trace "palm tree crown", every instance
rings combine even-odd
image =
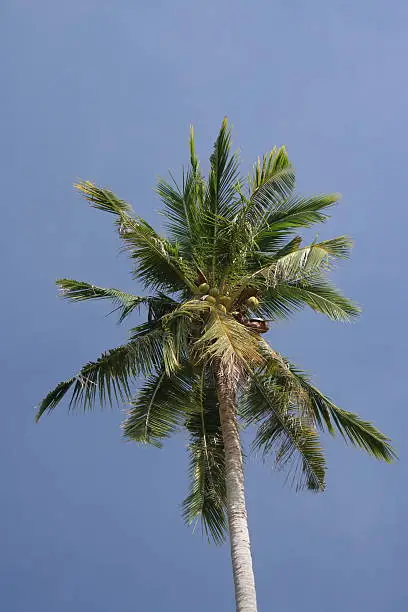
[[[131,329],[127,343],[102,354],[99,358],[84,365],[76,375],[58,384],[41,402],[36,418],[52,410],[70,392],[70,405],[87,409],[98,403],[130,402],[130,409],[122,427],[126,439],[160,446],[164,439],[183,427],[189,435],[191,489],[182,506],[188,524],[201,519],[204,531],[217,542],[223,541],[227,527],[224,443],[221,427],[214,365],[220,366],[236,392],[239,425],[255,427],[254,449],[265,455],[272,454],[277,465],[287,467],[295,485],[317,491],[324,490],[326,465],[319,441],[318,431],[339,432],[344,438],[380,460],[391,461],[395,456],[388,439],[371,424],[337,406],[312,385],[308,376],[269,345],[262,334],[273,324],[306,306],[335,320],[349,321],[359,314],[359,308],[336,289],[326,278],[335,261],[348,257],[352,242],[345,236],[303,246],[297,228],[307,228],[328,218],[328,211],[339,199],[338,193],[304,197],[295,194],[295,173],[284,146],[259,158],[247,180],[239,174],[239,159],[231,150],[230,131],[225,118],[215,142],[207,179],[202,175],[195,151],[193,129],[190,134],[190,163],[179,185],[160,179],[157,188],[168,224],[168,237],[160,236],[146,221],[134,215],[128,203],[117,198],[112,192],[85,181],[76,185],[93,207],[113,214],[119,235],[134,264],[134,275],[150,293],[142,297],[69,279],[57,280],[63,296],[72,301],[103,299],[113,301],[123,322],[135,309],[145,308],[147,321]],[[146,380],[134,395],[134,387],[141,375]]]

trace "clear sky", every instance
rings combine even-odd
[[[361,321],[349,326],[329,322],[318,316],[306,313],[270,332],[270,339],[278,349],[312,373],[320,387],[344,407],[372,420],[392,437],[401,460],[393,466],[379,464],[337,441],[325,439],[329,464],[328,489],[324,495],[298,494],[284,487],[282,475],[251,461],[247,470],[248,503],[260,610],[319,612],[387,612],[407,609],[407,457],[404,432],[408,427],[406,403],[406,317],[408,302],[406,267],[406,221],[408,3],[404,0],[284,0],[139,1],[135,0],[1,0],[0,7],[1,87],[1,221],[2,297],[0,301],[2,402],[0,457],[0,599],[3,612],[129,612],[138,610],[196,612],[234,609],[228,547],[213,548],[183,526],[179,505],[185,494],[187,463],[183,437],[175,438],[161,451],[123,443],[120,430],[121,411],[68,415],[64,403],[55,414],[34,426],[34,406],[52,385],[74,373],[79,365],[121,342],[125,334],[103,304],[68,305],[57,299],[54,279],[65,276],[134,290],[126,258],[120,256],[110,217],[89,208],[72,190],[73,180],[83,177],[108,186],[133,203],[137,213],[153,222],[159,204],[152,191],[156,177],[187,162],[188,124],[195,123],[200,157],[206,158],[223,116],[229,115],[245,169],[271,145],[285,143],[298,172],[299,192],[340,191],[344,196],[330,223],[318,230],[321,238],[349,232],[357,241],[352,260],[336,272],[336,283],[365,307]]]

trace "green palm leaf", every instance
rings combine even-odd
[[[199,231],[200,239],[200,260],[208,270],[207,278],[215,283],[219,280],[221,269],[220,265],[224,256],[225,242],[221,233],[225,220],[232,220],[237,212],[241,199],[239,195],[239,168],[238,155],[230,155],[231,143],[231,135],[226,117],[222,123],[220,131],[214,144],[213,152],[210,158],[210,169],[204,201],[201,210]]]
[[[120,317],[119,321],[121,322],[135,309],[142,305],[147,305],[152,312],[157,312],[161,309],[163,312],[167,312],[175,303],[172,299],[162,295],[153,297],[142,297],[129,294],[117,289],[111,288],[104,288],[88,283],[71,279],[57,279],[56,284],[60,287],[62,297],[72,302],[99,299],[110,299],[120,312]]]
[[[347,236],[341,236],[336,238],[297,249],[280,256],[272,259],[269,264],[254,272],[253,277],[260,276],[264,277],[266,281],[266,285],[274,287],[280,282],[284,282],[288,283],[312,277],[319,273],[329,270],[335,259],[348,258],[352,242]]]
[[[97,360],[88,363],[73,377],[58,384],[56,388],[49,392],[39,405],[36,420],[38,421],[44,413],[52,411],[68,392],[71,390],[70,407],[82,405],[84,409],[92,409],[97,401],[101,404],[123,401],[129,398],[131,394],[131,384],[141,374],[145,375],[161,364],[163,352],[162,344],[163,340],[163,329],[150,327],[149,332],[144,325],[142,331],[133,334],[131,341],[126,344],[103,353]]]
[[[330,194],[319,195],[303,198],[298,196],[294,196],[283,202],[279,205],[272,206],[267,216],[263,218],[263,223],[256,236],[259,251],[264,252],[273,252],[282,246],[282,241],[286,238],[297,228],[303,227],[307,228],[316,223],[320,223],[325,221],[329,218],[326,209],[338,202],[340,195],[336,193]]]
[[[310,421],[302,412],[298,410],[289,386],[278,384],[275,379],[252,372],[250,376],[250,384],[241,401],[241,412],[247,422],[257,424],[257,432],[254,443],[254,450],[261,450],[264,456],[274,453],[276,466],[287,468],[297,489],[306,488],[315,491],[325,490],[325,460],[319,442],[319,438]]]
[[[330,433],[334,434],[334,426],[339,431],[345,441],[350,441],[353,445],[361,448],[374,457],[389,463],[397,457],[390,444],[390,439],[377,429],[369,422],[363,420],[355,414],[344,410],[335,405],[332,401],[325,396],[315,387],[311,385],[306,375],[293,365],[290,365],[291,372],[307,395],[309,407],[318,426],[322,429],[327,429]]]
[[[191,378],[187,370],[168,376],[163,370],[150,376],[138,393],[136,399],[132,401],[130,410],[126,419],[123,424],[124,435],[127,439],[160,447],[162,440],[172,434],[182,422],[182,418],[188,410],[191,399]]]
[[[191,126],[190,131],[190,166],[187,171],[183,171],[181,188],[171,175],[172,184],[160,178],[156,190],[164,205],[164,215],[168,218],[170,235],[181,245],[184,256],[198,255],[197,251],[200,245],[200,213],[203,205],[206,188],[206,183],[199,169],[199,163],[195,153],[194,131]]]
[[[135,263],[135,277],[142,281],[146,287],[174,291],[189,289],[191,291],[195,290],[194,282],[196,273],[189,263],[181,256],[179,246],[161,237],[147,224],[139,224],[124,235],[124,239],[131,256]]]
[[[294,312],[307,306],[316,312],[323,314],[334,320],[348,322],[360,314],[360,308],[354,303],[339,292],[336,288],[323,278],[318,275],[313,278],[294,282],[290,284],[280,283],[263,293],[259,312],[271,321],[286,318]]]
[[[89,201],[92,207],[119,216],[128,216],[132,211],[132,207],[125,201],[121,200],[109,189],[97,187],[95,184],[89,181],[80,181],[73,186],[83,194],[85,198]]]
[[[244,209],[245,216],[250,221],[255,230],[261,228],[269,215],[271,210],[282,205],[289,197],[292,193],[295,187],[295,172],[289,160],[286,149],[283,145],[278,151],[275,147],[269,154],[263,156],[262,163],[260,157],[255,165],[253,174],[249,179],[250,191],[248,204]]]
[[[285,358],[271,349],[266,343],[262,343],[261,349],[265,360],[263,365],[262,372],[274,385],[278,385],[279,389],[285,389],[285,393],[298,408],[299,413],[307,415],[320,430],[327,431],[333,435],[337,429],[345,440],[361,448],[376,458],[388,462],[396,457],[387,437],[376,429],[372,424],[363,420],[355,414],[341,409],[310,383],[309,377],[296,366],[292,364]]]
[[[342,236],[318,243],[314,243],[310,245],[293,251],[276,258],[276,263],[260,273],[266,276],[271,275],[287,281],[297,280],[300,278],[307,278],[321,271],[328,270],[335,259],[343,259],[349,256],[352,245],[352,241],[346,236]]]
[[[203,370],[197,378],[192,390],[191,413],[186,419],[185,425],[189,433],[190,472],[190,491],[183,503],[183,515],[187,524],[195,524],[200,521],[205,534],[219,544],[224,541],[227,529],[226,514],[226,493],[224,447],[219,414],[218,400],[212,378]]]
[[[100,188],[89,182],[83,182],[76,185],[93,207],[109,212],[117,216],[116,224],[118,228],[120,236],[136,265],[135,275],[148,287],[159,289],[181,290],[187,288],[194,291],[194,284],[195,272],[180,255],[178,246],[160,236],[156,232],[147,222],[140,218],[131,216],[132,209],[129,204],[117,198],[113,193],[108,190]]]
[[[197,176],[190,168],[187,172],[183,172],[181,189],[174,180],[174,186],[163,179],[159,179],[156,189],[164,205],[164,214],[169,220],[168,226],[171,236],[183,246],[184,253],[195,239],[199,222],[199,213],[197,192],[202,183],[202,178]]]
[[[214,149],[210,159],[210,171],[208,181],[208,190],[206,200],[206,205],[209,211],[216,215],[224,216],[229,215],[235,210],[238,204],[237,193],[236,189],[239,177],[239,161],[236,154],[230,155],[231,145],[231,132],[228,126],[228,121],[225,117],[214,145]]]
[[[256,164],[254,164],[253,170],[249,177],[248,182],[250,189],[250,199],[255,202],[256,198],[259,193],[260,188],[266,185],[270,186],[271,182],[273,182],[282,170],[290,170],[292,174],[292,179],[286,186],[282,184],[283,190],[280,194],[286,197],[292,192],[295,186],[295,175],[294,170],[289,160],[286,147],[282,145],[279,149],[275,146],[271,151],[258,158]]]

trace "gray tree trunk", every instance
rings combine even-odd
[[[220,412],[220,417],[224,443],[225,455],[227,509],[230,537],[231,553],[235,591],[236,607],[236,612],[257,612],[256,593],[252,562],[245,497],[243,461],[239,431],[236,416],[236,393],[226,374],[220,367],[216,375]]]

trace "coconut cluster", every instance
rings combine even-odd
[[[219,309],[225,314],[230,310],[232,305],[233,301],[231,297],[227,295],[220,295],[219,289],[215,287],[210,288],[209,283],[202,283],[199,287],[199,292],[203,295],[203,299],[209,303],[214,305],[217,304]],[[251,296],[246,300],[246,304],[249,309],[254,310],[259,307],[259,300],[255,296]]]
[[[209,303],[214,305],[217,304],[219,308],[225,315],[232,305],[232,298],[227,295],[220,295],[219,289],[215,287],[211,288],[207,283],[202,283],[199,287],[199,292],[203,295],[203,299]]]

